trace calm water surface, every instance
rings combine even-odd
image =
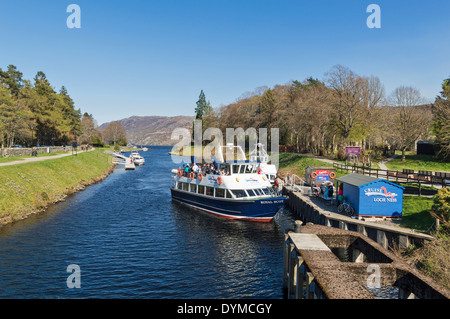
[[[191,210],[179,204],[172,203],[169,188],[171,180],[170,170],[177,167],[168,154],[170,147],[152,147],[150,151],[140,153],[146,158],[146,164],[133,171],[126,171],[120,166],[103,182],[89,187],[85,190],[54,206],[46,213],[0,228],[0,298],[282,298],[283,234],[287,229],[292,229],[292,220],[287,213],[279,213],[273,223],[257,223],[226,220]],[[77,264],[81,270],[81,288],[68,288],[66,282],[68,275],[67,266],[71,264]]]

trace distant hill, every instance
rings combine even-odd
[[[172,117],[162,116],[133,116],[118,121],[125,127],[127,135],[127,139],[129,143],[147,145],[173,145],[179,142],[179,140],[171,140],[171,134],[175,128],[185,128],[192,129],[194,118],[194,116],[176,116]],[[108,126],[109,122],[102,124],[99,128],[102,131]]]

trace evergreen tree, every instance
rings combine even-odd
[[[206,98],[204,93],[202,89],[201,92],[199,96],[199,100],[196,103],[197,107],[195,109],[196,119],[203,119],[203,116],[209,112],[211,111],[211,106],[209,101],[206,101]]]
[[[439,155],[446,160],[450,160],[450,78],[443,81],[441,95],[437,97],[433,106],[433,116],[434,120],[433,125],[433,130],[440,145]]]

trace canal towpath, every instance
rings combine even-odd
[[[73,155],[72,152],[68,152],[61,154],[48,156],[34,157],[25,158],[15,161],[0,163],[0,167],[27,163],[32,162],[36,162],[60,158]],[[78,153],[85,152],[87,151],[78,151]]]

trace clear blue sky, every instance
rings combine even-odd
[[[344,65],[361,75],[376,75],[382,80],[388,93],[400,85],[417,87],[431,101],[440,93],[442,80],[450,76],[450,1],[384,0],[335,0],[331,1],[295,0],[160,0],[156,1],[50,0],[0,1],[0,67],[4,69],[13,63],[30,81],[41,69],[57,91],[63,84],[82,112],[91,112],[99,124],[135,115],[193,115],[201,88],[214,107],[231,103],[243,93],[261,86],[273,86],[295,80],[301,81],[310,76],[324,80],[324,74],[336,64]],[[66,27],[67,7],[71,2],[81,7],[81,29],[70,29]],[[368,29],[366,7],[373,2],[381,7],[381,29]]]

